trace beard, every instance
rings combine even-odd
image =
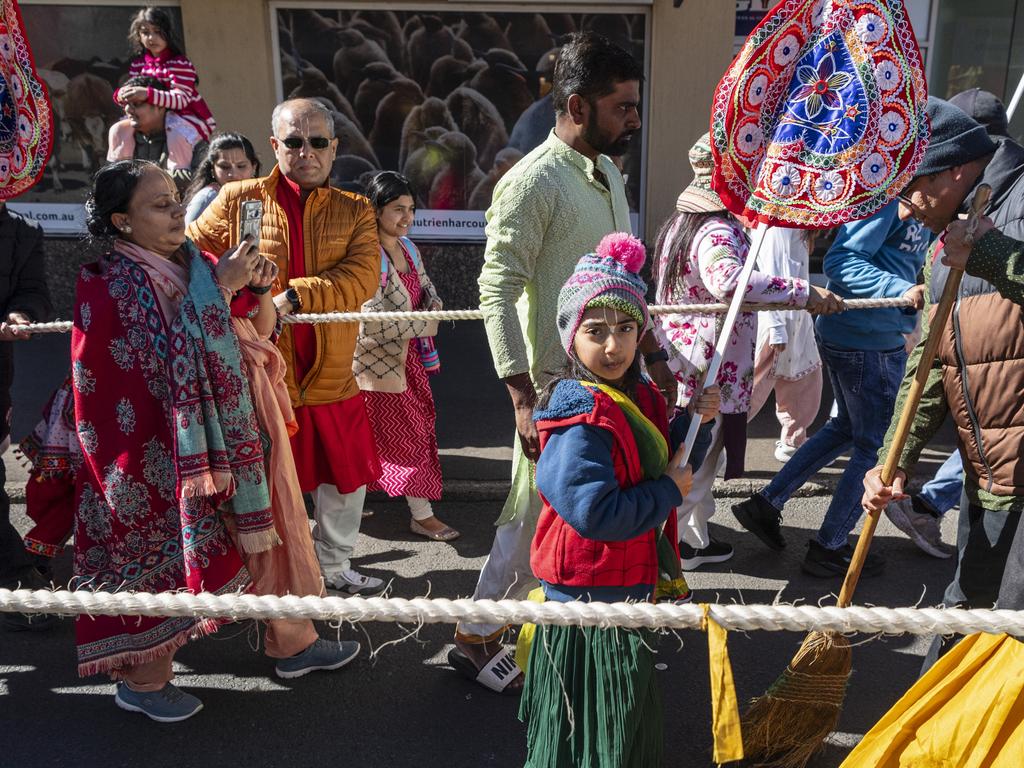
[[[599,153],[612,157],[617,157],[625,154],[631,146],[631,138],[639,131],[630,130],[614,136],[610,135],[599,127],[596,119],[592,115],[584,127],[582,134],[584,141]]]

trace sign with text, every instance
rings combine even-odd
[[[40,225],[45,235],[54,236],[79,236],[86,233],[86,225],[85,206],[81,204],[30,202],[11,202],[6,205],[11,211],[20,215],[27,219]]]
[[[485,240],[485,216],[483,211],[450,210],[436,209],[421,209],[416,212],[409,236],[415,241],[478,242]],[[630,226],[634,233],[638,231],[639,217],[638,213],[630,213]]]

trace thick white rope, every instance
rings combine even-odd
[[[427,320],[450,321],[483,320],[482,310],[456,310],[393,312],[353,312],[301,313],[284,317],[284,323],[301,323],[318,324],[323,323],[404,320]],[[684,304],[680,305],[656,305],[649,307],[651,315],[678,314],[725,314],[728,310],[728,304]],[[894,307],[898,308],[911,307],[913,302],[904,298],[887,299],[849,299],[844,302],[846,310],[856,310]],[[72,321],[55,321],[44,323],[36,323],[18,327],[33,333],[68,333],[72,327]],[[784,305],[760,303],[742,305],[742,311],[805,311],[801,308]]]
[[[632,603],[569,603],[502,600],[311,597],[162,593],[20,590],[0,589],[0,612],[143,616],[181,616],[235,619],[308,619],[355,622],[373,621],[424,624],[465,622],[504,625],[537,624],[642,628],[692,629],[702,627],[703,611],[699,605]],[[1024,611],[967,609],[796,606],[788,605],[711,605],[710,616],[725,629],[807,632],[812,630],[850,633],[934,635],[938,634],[1005,633],[1024,637]]]

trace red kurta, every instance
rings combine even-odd
[[[306,493],[322,484],[334,484],[340,493],[349,493],[375,480],[381,473],[373,437],[362,394],[349,399],[328,404],[295,407],[295,415],[299,430],[292,438],[292,447],[301,489]],[[305,257],[303,251],[303,203],[298,185],[283,175],[276,191],[277,201],[285,211],[288,223],[289,261],[289,278],[305,277]],[[311,324],[297,324],[291,327],[295,353],[294,360],[286,361],[294,366],[296,381],[300,382],[316,361],[316,336]]]

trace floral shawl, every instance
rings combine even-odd
[[[204,295],[183,303],[177,317],[163,315],[152,280],[137,261],[114,251],[102,262],[85,266],[80,273],[71,352],[75,418],[84,461],[76,480],[74,584],[79,588],[154,592],[181,590],[227,593],[243,588],[249,579],[211,495],[179,495],[184,472],[176,456],[182,447],[175,430],[176,402],[174,388],[191,378],[184,373],[195,364],[185,337],[180,313],[209,306]],[[149,661],[174,650],[193,636],[216,630],[217,621],[184,617],[95,617],[79,617],[76,624],[80,675],[109,672],[117,677],[121,668]],[[208,354],[206,363],[221,380],[216,386],[223,391],[242,391],[246,381],[239,376],[237,342],[218,363]],[[204,260],[193,252],[192,264]]]

